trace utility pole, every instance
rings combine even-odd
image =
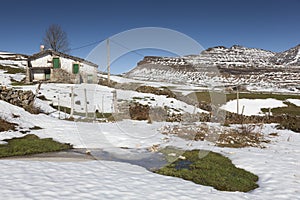
[[[108,86],[110,83],[110,50],[109,37],[107,40],[107,74],[108,72],[107,78]]]

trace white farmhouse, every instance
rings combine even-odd
[[[95,83],[97,80],[97,70],[98,66],[93,63],[80,58],[76,57],[63,53],[52,50],[45,50],[33,55],[28,58],[27,77],[27,81],[31,82],[40,81],[58,82],[67,83]]]

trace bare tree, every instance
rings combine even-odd
[[[66,32],[64,31],[63,30],[60,25],[54,24],[53,24],[49,26],[45,33],[45,37],[43,38],[43,42],[44,44],[46,49],[48,49],[50,48],[56,51],[66,53],[70,50],[69,48],[69,44]]]

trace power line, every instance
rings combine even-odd
[[[146,56],[142,54],[137,52],[138,51],[132,50],[124,45],[109,38],[109,40],[116,44],[117,45],[138,55],[144,58]],[[85,45],[78,47],[70,49],[70,51],[78,50],[84,48],[95,45],[96,44],[103,42],[104,40],[108,40],[107,39],[103,39],[101,40],[89,43]]]
[[[107,39],[103,39],[101,40],[90,43],[87,44],[82,46],[70,49],[70,51],[72,51],[80,49],[87,47],[92,46],[101,42]]]
[[[129,50],[129,51],[134,53],[144,58],[146,56],[142,54],[137,52],[138,51],[132,50],[124,45],[117,42],[111,39],[109,40],[111,41],[117,45],[124,48],[125,49]]]

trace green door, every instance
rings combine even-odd
[[[60,68],[60,62],[59,58],[53,58],[53,68]]]
[[[79,70],[79,64],[73,64],[73,72],[74,74],[78,74]]]
[[[45,80],[50,80],[51,76],[50,77],[51,71],[50,69],[46,69],[45,71],[44,69],[45,75]]]

